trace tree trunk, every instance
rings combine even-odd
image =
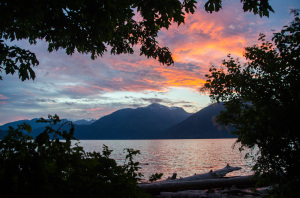
[[[197,180],[212,179],[221,178],[225,176],[228,173],[234,171],[242,169],[239,167],[233,167],[227,164],[223,169],[221,169],[214,171],[211,170],[210,172],[202,174],[195,175],[188,177],[177,179],[175,181],[176,174],[175,172],[170,180],[168,177],[167,181],[179,182],[184,181],[192,181]],[[173,179],[174,177],[174,181]]]
[[[161,192],[172,192],[188,190],[200,190],[213,188],[217,188],[230,187],[234,185],[238,187],[242,187],[253,186],[256,182],[253,178],[253,176],[241,176],[239,177],[226,178],[212,179],[204,179],[200,180],[184,181],[168,181],[152,183],[143,184],[139,184],[139,187],[144,189],[148,192],[152,194],[158,194]]]

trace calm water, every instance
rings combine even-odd
[[[125,148],[132,148],[138,150],[140,150],[141,154],[135,157],[135,161],[140,161],[142,169],[140,171],[147,178],[154,173],[164,173],[163,178],[166,178],[176,172],[178,177],[182,177],[191,176],[191,175],[208,172],[212,169],[214,170],[225,167],[228,162],[232,166],[237,166],[242,167],[242,170],[227,174],[227,176],[247,175],[252,174],[251,169],[253,162],[249,159],[244,159],[245,153],[241,153],[238,149],[238,144],[235,148],[231,148],[237,139],[192,139],[190,140],[81,140],[80,145],[84,147],[85,151],[93,152],[94,151],[101,152],[103,144],[107,145],[113,152],[111,156],[114,159],[120,164],[124,163],[125,153],[123,152]]]

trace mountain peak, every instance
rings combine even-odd
[[[156,110],[160,109],[163,110],[161,109],[170,110],[184,110],[180,107],[170,107],[162,105],[158,103],[153,103],[148,106],[143,108],[151,109],[152,110]]]
[[[169,108],[166,106],[162,105],[158,103],[153,103],[148,106],[145,108]]]

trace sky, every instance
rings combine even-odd
[[[300,8],[300,0],[269,0],[276,13],[271,13],[269,18],[243,12],[241,1],[233,0],[225,0],[223,4],[223,9],[217,13],[207,13],[204,9],[204,2],[198,1],[196,13],[186,15],[185,24],[178,26],[174,23],[168,30],[163,29],[159,32],[157,40],[161,47],[168,46],[176,63],[172,66],[164,66],[154,59],[149,59],[139,55],[139,45],[135,49],[135,54],[115,55],[110,55],[109,52],[94,60],[90,59],[90,54],[83,55],[78,53],[69,56],[62,50],[50,53],[47,50],[47,43],[41,40],[35,45],[31,45],[25,40],[13,43],[35,53],[40,63],[34,70],[37,76],[35,80],[29,80],[22,82],[17,75],[9,75],[1,74],[3,79],[0,83],[0,125],[17,120],[45,117],[56,114],[63,118],[72,120],[85,119],[96,119],[120,109],[143,107],[155,102],[164,105],[181,107],[192,114],[211,104],[208,94],[200,93],[199,89],[206,80],[205,76],[212,65],[221,66],[221,62],[230,54],[244,62],[244,48],[258,43],[259,33],[264,33],[270,41],[273,34],[271,30],[280,31],[282,27],[292,21],[293,17],[290,13],[290,9]]]

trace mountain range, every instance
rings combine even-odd
[[[42,128],[48,125],[48,123],[45,123],[35,122],[39,119],[37,118],[33,118],[35,119],[27,120],[20,120],[4,124],[5,125],[0,126],[0,130],[8,130],[10,125],[11,126],[14,128],[17,128],[17,126],[25,122],[25,123],[30,124],[33,130],[40,128]],[[73,121],[73,124],[78,125],[89,125],[96,121],[96,120],[93,119],[89,121],[84,119],[80,119],[82,120]],[[69,121],[66,119],[62,119],[62,121]]]
[[[234,138],[238,136],[233,135],[222,127],[222,130],[217,128],[219,127],[213,124],[213,120],[219,113],[224,108],[222,103],[210,105],[193,114],[186,112],[183,108],[177,107],[169,107],[155,103],[146,107],[142,107],[134,109],[129,108],[119,110],[97,120],[85,121],[87,120],[81,120],[73,122],[75,126],[75,132],[74,136],[79,139],[191,139],[214,138]],[[33,131],[30,135],[35,136],[42,132],[46,124],[40,123],[36,123],[37,118],[32,120],[23,120],[10,123],[0,126],[0,130],[5,131],[10,126],[16,127],[19,124],[26,122],[32,126]]]
[[[134,109],[122,109],[101,118],[92,124],[88,126],[77,126],[75,129],[75,136],[81,139],[144,139],[148,139],[159,138],[159,134],[170,127],[182,121],[192,114],[186,112],[183,108],[175,107],[168,107],[155,103],[148,106]]]
[[[169,128],[163,132],[162,137],[166,139],[205,139],[212,138],[210,139],[219,138],[232,138],[237,136],[230,134],[228,127],[223,126],[219,126],[215,121],[216,117],[224,108],[222,103],[218,104],[213,104],[206,107],[197,112],[189,117],[183,121]]]

